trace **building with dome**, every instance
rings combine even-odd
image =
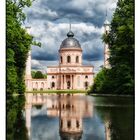
[[[47,79],[33,79],[31,76],[31,51],[29,51],[28,56],[28,58],[26,64],[26,70],[25,79],[26,89],[27,91],[38,90],[58,89],[70,89],[85,90],[89,88],[93,83],[94,67],[90,65],[85,67],[82,63],[82,49],[80,44],[78,40],[74,37],[74,34],[71,30],[71,26],[70,29],[68,33],[67,34],[67,38],[63,40],[58,51],[59,55],[59,64],[56,66],[47,66]],[[110,56],[109,45],[105,43],[104,46],[104,67],[106,68],[110,68],[109,60],[108,60]],[[110,30],[110,25],[106,15],[106,19],[104,23],[104,34],[108,34]],[[26,28],[29,34],[30,32],[30,27],[26,27]]]
[[[82,50],[81,46],[79,42],[75,37],[74,39],[74,33],[70,30],[67,34],[67,38],[63,40],[58,51],[59,55],[59,64],[56,66],[47,66],[47,79],[33,79],[31,76],[31,51],[29,52],[28,57],[26,64],[26,73],[25,77],[26,89],[28,91],[36,90],[61,89],[61,90],[66,89],[86,90],[87,89],[93,84],[93,74],[94,76],[93,67],[92,65],[86,66],[82,65]],[[31,28],[27,28],[28,33],[29,31],[29,29]]]
[[[93,66],[83,66],[82,63],[82,50],[81,46],[79,42],[75,37],[74,39],[74,33],[71,31],[70,30],[67,34],[67,38],[63,40],[60,46],[59,53],[59,65],[57,66],[48,66],[47,69],[47,75],[48,88],[51,89],[79,89],[83,90],[86,89],[93,84]]]
[[[86,90],[87,89],[93,84],[94,67],[90,65],[86,66],[82,65],[82,49],[80,44],[78,40],[74,37],[74,33],[72,32],[70,27],[69,33],[68,31],[67,36],[67,38],[63,40],[58,51],[59,55],[59,64],[56,66],[47,66],[47,79],[33,79],[31,76],[31,51],[29,51],[28,56],[28,58],[26,64],[26,71],[25,78],[26,90],[29,91],[36,90],[61,89],[61,90],[66,89]],[[110,68],[110,65],[108,59],[110,57],[109,46],[108,44],[104,44],[104,67],[109,68]],[[104,25],[104,32],[105,34],[109,33],[110,27],[110,25],[106,18]],[[26,28],[29,34],[30,32],[30,27],[26,27]]]

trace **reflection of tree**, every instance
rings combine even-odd
[[[14,139],[17,140],[29,140],[28,136],[27,129],[25,126],[25,121],[23,117],[22,112],[19,112],[17,116],[17,120],[15,126],[18,126],[19,129],[16,129],[16,134],[15,132]]]
[[[109,132],[106,133],[110,133],[111,137],[110,139],[109,138],[105,140],[132,140],[133,140],[134,133],[133,130],[134,129],[133,126],[134,125],[133,120],[134,120],[133,116],[134,116],[132,112],[134,112],[133,108],[131,107],[120,107],[122,108],[118,107],[96,107],[96,110],[99,115],[103,121],[105,125],[105,130]],[[122,117],[123,115],[123,119]]]

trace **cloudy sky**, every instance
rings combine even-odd
[[[47,66],[52,65],[58,65],[58,50],[60,46],[62,41],[66,38],[66,35],[69,30],[69,19],[71,20],[72,28],[73,33],[74,31],[75,38],[79,40],[80,43],[83,50],[83,65],[93,65],[96,73],[99,69],[102,64],[103,66],[103,44],[101,38],[103,31],[103,24],[105,20],[106,16],[106,8],[107,10],[107,17],[109,21],[111,21],[112,15],[115,9],[117,0],[35,0],[30,8],[27,8],[24,10],[27,15],[27,21],[24,23],[31,26],[31,33],[35,38],[35,40],[41,42],[42,46],[41,48],[32,45],[32,69],[38,70],[42,70],[47,71]]]

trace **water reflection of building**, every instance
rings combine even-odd
[[[77,100],[76,96],[60,96],[61,99],[59,100],[61,101],[60,104],[59,122],[60,124],[60,135],[62,140],[67,138],[70,139],[78,140],[81,139],[82,134],[83,130],[83,124],[82,119],[85,117],[91,117],[92,115],[93,107],[91,103],[86,100],[79,99]]]
[[[29,137],[31,137],[30,130],[31,132],[31,109],[33,105],[45,105],[47,108],[47,115],[53,117],[59,117],[59,130],[61,139],[72,139],[76,140],[81,139],[83,130],[83,124],[82,119],[86,117],[92,117],[93,113],[93,104],[86,98],[85,97],[83,98],[84,95],[47,95],[36,94],[36,95],[31,94],[27,94],[26,97],[25,114],[26,112],[26,126],[28,130]]]

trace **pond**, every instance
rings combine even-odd
[[[28,135],[30,138],[30,140],[133,140],[134,134],[134,101],[132,97],[98,97],[88,96],[81,94],[34,94],[30,93],[26,95],[25,114],[26,126],[28,131]]]

